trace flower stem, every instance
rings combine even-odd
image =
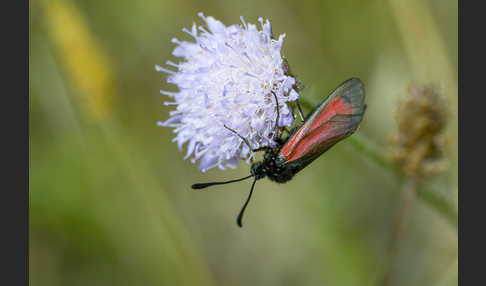
[[[417,184],[417,187],[415,188],[417,197],[441,215],[447,220],[447,222],[457,230],[458,222],[457,215],[457,211],[450,201],[438,192],[428,188],[423,184]],[[398,168],[379,151],[377,146],[359,134],[356,134],[351,136],[347,139],[349,143],[356,148],[357,151],[369,158],[377,164],[385,169],[393,172],[400,183],[403,183],[403,178],[399,172]]]
[[[404,234],[405,229],[411,216],[414,203],[416,195],[416,183],[414,179],[410,178],[404,180],[402,187],[402,191],[400,203],[396,218],[389,248],[383,264],[382,275],[378,281],[378,285],[383,286],[387,286],[389,282],[392,273],[392,269],[393,261],[396,256],[398,251],[398,247],[402,238]]]
[[[386,169],[392,170],[397,173],[396,167],[391,161],[386,159],[380,151],[378,151],[378,146],[374,143],[365,138],[359,134],[355,134],[347,138],[347,142],[351,144],[355,149],[365,155],[377,164],[382,167]]]
[[[432,190],[421,184],[422,185],[417,185],[415,189],[418,200],[419,199],[442,216],[447,222],[457,230],[458,223],[457,218],[457,211],[450,201],[436,191]],[[366,138],[358,134],[354,134],[346,139],[356,150],[371,160],[384,169],[392,172],[399,182],[403,184],[403,178],[395,164],[389,160],[385,156],[376,145]],[[305,99],[300,97],[299,102],[305,110],[312,110],[314,105]]]
[[[432,191],[428,189],[423,186],[418,186],[417,191],[417,197],[430,206],[440,213],[449,223],[451,225],[457,230],[458,224],[458,216],[456,208],[454,208],[450,201],[442,195],[436,192]]]

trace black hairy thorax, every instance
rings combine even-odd
[[[256,162],[252,164],[251,169],[251,174],[258,180],[263,178],[267,176],[269,179],[278,183],[284,183],[288,181],[292,178],[295,173],[292,168],[288,168],[286,165],[285,159],[279,155],[282,144],[279,144],[275,147],[267,150],[264,155],[263,161]]]

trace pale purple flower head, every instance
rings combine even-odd
[[[274,146],[277,106],[273,93],[278,97],[280,119],[277,126],[291,126],[294,118],[291,109],[285,102],[298,100],[299,95],[295,89],[296,80],[289,74],[280,52],[285,35],[280,35],[278,40],[273,40],[271,26],[268,20],[258,19],[261,24],[261,31],[255,25],[245,22],[241,16],[241,25],[226,26],[212,17],[206,17],[200,12],[199,15],[207,24],[209,31],[193,23],[192,30],[182,29],[194,38],[195,42],[172,40],[178,46],[173,50],[173,55],[184,59],[178,63],[167,61],[167,65],[175,67],[176,72],[156,65],[156,70],[165,72],[169,74],[167,82],[178,86],[179,92],[160,91],[161,93],[173,98],[174,102],[165,102],[164,105],[176,105],[176,110],[170,112],[170,119],[164,122],[159,122],[160,126],[174,127],[175,141],[181,151],[184,143],[188,143],[185,159],[192,157],[193,163],[200,159],[199,168],[204,171],[216,166],[224,170],[226,166],[235,168],[240,159],[250,160],[254,154],[239,136],[227,129],[224,125],[232,129],[247,140],[253,149],[266,146]]]

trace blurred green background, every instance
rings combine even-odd
[[[361,154],[347,140],[337,145],[286,184],[279,185],[267,180],[259,180],[242,229],[236,227],[235,218],[248,193],[250,181],[197,192],[190,189],[192,183],[237,178],[248,174],[249,166],[242,162],[236,170],[200,172],[171,142],[173,129],[157,127],[155,122],[167,119],[170,108],[162,105],[164,99],[158,89],[174,90],[174,86],[167,86],[165,75],[155,72],[154,65],[173,59],[171,38],[190,39],[181,29],[203,21],[196,14],[201,11],[228,25],[238,23],[240,14],[249,22],[256,23],[259,16],[270,19],[275,35],[286,33],[283,50],[294,72],[306,86],[301,96],[314,104],[319,102],[341,82],[351,77],[360,77],[366,86],[368,110],[357,134],[376,143],[385,155],[389,147],[389,139],[396,129],[394,118],[397,100],[404,95],[409,83],[435,83],[441,87],[451,112],[446,153],[450,169],[426,182],[453,204],[457,204],[457,74],[458,32],[457,1],[448,0],[412,1],[319,1],[198,1],[30,0],[30,285],[377,285],[395,225],[401,198],[401,185],[394,175]],[[390,285],[457,285],[457,229],[425,203],[416,201],[396,254],[390,265]]]

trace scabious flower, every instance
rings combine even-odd
[[[184,60],[178,63],[167,61],[166,65],[176,67],[176,72],[156,65],[156,70],[168,73],[168,83],[177,85],[179,92],[160,91],[161,93],[173,98],[174,102],[165,102],[164,105],[177,105],[176,110],[170,112],[170,117],[167,121],[157,123],[161,126],[175,127],[176,137],[172,140],[177,143],[180,151],[187,141],[187,152],[184,159],[191,157],[194,164],[199,159],[199,167],[203,172],[216,166],[224,170],[226,166],[234,168],[241,159],[246,159],[247,164],[254,155],[241,137],[246,138],[252,149],[275,145],[275,140],[277,113],[277,97],[279,109],[279,127],[290,126],[294,120],[292,109],[285,103],[297,100],[299,96],[296,90],[296,79],[289,74],[287,62],[281,57],[281,49],[285,35],[280,35],[277,41],[272,36],[271,26],[268,20],[258,19],[261,24],[261,31],[255,25],[248,23],[241,17],[242,24],[227,26],[212,17],[206,17],[201,13],[197,14],[206,22],[209,31],[193,23],[192,30],[182,29],[194,38],[195,42],[181,41],[175,38],[171,41],[177,45],[172,54]]]

